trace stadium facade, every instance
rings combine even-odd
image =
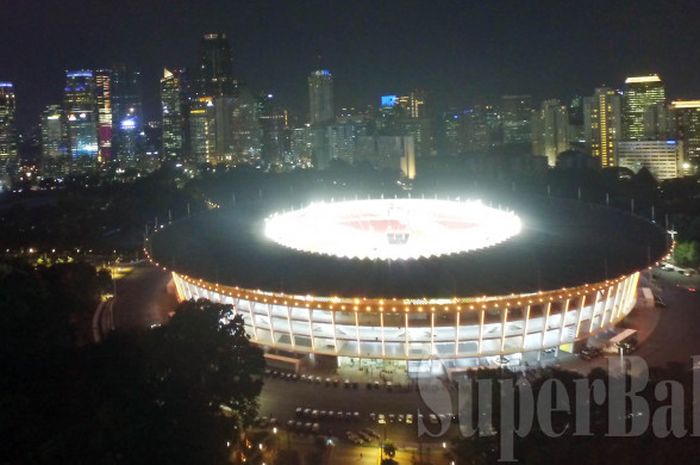
[[[509,210],[503,210],[468,201],[433,203],[423,200],[369,201],[314,205],[280,215],[255,213],[252,228],[266,249],[286,251],[284,263],[271,258],[264,272],[249,268],[256,277],[237,284],[235,277],[221,282],[177,264],[170,270],[179,299],[206,299],[231,305],[243,317],[250,339],[272,353],[316,361],[320,357],[340,366],[367,359],[403,364],[411,374],[434,369],[429,361],[440,360],[442,365],[458,369],[471,366],[519,364],[526,360],[539,360],[548,353],[575,352],[591,336],[610,330],[628,315],[635,305],[640,273],[666,253],[664,232],[645,220],[611,211],[575,213],[580,221],[602,221],[606,226],[635,234],[641,245],[616,262],[614,246],[590,246],[593,256],[598,251],[612,256],[604,259],[604,271],[587,272],[583,267],[593,264],[582,255],[564,252],[586,241],[586,233],[535,257],[530,249],[538,247],[532,237],[533,214],[523,224],[525,238],[520,238],[520,218]],[[165,269],[167,260],[163,240],[152,260]],[[369,274],[358,286],[340,285],[345,276]],[[334,240],[323,242],[329,231],[346,246],[332,252]],[[523,262],[523,253],[545,262],[562,261],[543,265]],[[238,270],[251,260],[235,255]],[[503,270],[502,265],[511,255],[513,268]],[[467,244],[449,239],[462,236],[470,238]],[[282,263],[293,271],[274,271]],[[453,280],[452,286],[442,286],[440,280]],[[562,219],[574,214],[563,208]],[[247,241],[239,236],[237,250]],[[316,293],[312,288],[315,279],[320,284]],[[226,275],[217,263],[216,274]],[[398,286],[395,281],[408,282],[410,286]],[[622,270],[612,278],[605,275]],[[296,282],[294,272],[303,276]],[[511,229],[504,234],[502,224]],[[263,261],[271,255],[259,254]],[[349,257],[342,250],[353,250]]]

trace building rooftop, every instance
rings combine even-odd
[[[507,295],[559,289],[612,279],[646,267],[667,254],[667,238],[664,230],[644,219],[605,207],[560,200],[512,199],[508,207],[516,212],[523,222],[520,234],[490,248],[435,257],[403,260],[378,260],[336,257],[294,250],[275,243],[264,235],[265,218],[279,208],[264,203],[210,211],[167,227],[152,237],[150,243],[153,259],[170,270],[219,284],[297,295],[381,298],[441,298]]]
[[[644,83],[661,82],[660,78],[656,73],[651,75],[643,76],[637,76],[629,77],[625,80],[625,84]]]

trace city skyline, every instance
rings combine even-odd
[[[691,464],[700,453],[700,58],[699,6],[688,0],[537,2],[454,0],[10,0],[0,3],[0,243],[0,360],[8,373],[0,384],[0,465],[74,463],[205,465],[495,465],[502,463],[600,465]]]
[[[193,66],[197,63],[199,40],[204,33],[226,32],[233,52],[234,77],[258,89],[274,93],[284,107],[305,120],[307,112],[306,78],[309,72],[320,67],[331,69],[335,81],[336,107],[374,104],[380,95],[420,88],[429,92],[434,104],[441,108],[482,101],[508,94],[531,94],[535,102],[550,98],[567,99],[574,95],[589,95],[592,89],[604,85],[620,88],[626,76],[659,73],[674,99],[694,98],[698,58],[684,44],[693,44],[699,33],[687,25],[689,3],[656,5],[651,2],[637,3],[634,12],[614,3],[601,11],[579,6],[460,5],[452,3],[427,6],[411,2],[383,2],[381,6],[361,3],[348,10],[344,5],[271,3],[256,6],[213,1],[193,3],[183,1],[169,2],[166,10],[154,4],[141,5],[137,15],[132,13],[136,4],[105,2],[95,5],[77,1],[67,4],[43,4],[40,10],[30,2],[7,6],[8,24],[0,34],[5,44],[26,54],[27,60],[0,59],[1,79],[16,83],[18,103],[17,123],[22,131],[35,124],[45,105],[59,102],[64,69],[101,69],[120,61],[143,72],[144,112],[148,120],[157,119],[159,78],[163,67]],[[101,21],[81,24],[76,34],[64,35],[61,28],[80,20],[71,13],[78,10],[121,26],[104,32]],[[26,30],[42,30],[36,38],[26,36]],[[525,34],[529,40],[518,40]]]

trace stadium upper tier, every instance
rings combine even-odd
[[[572,201],[514,198],[505,206],[491,205],[501,222],[482,224],[475,220],[492,209],[470,216],[466,211],[456,222],[442,214],[450,211],[443,203],[427,221],[400,201],[393,205],[387,200],[376,201],[377,209],[357,211],[340,202],[324,206],[321,211],[340,213],[341,228],[321,214],[315,222],[300,224],[297,231],[294,220],[279,222],[270,233],[270,218],[281,217],[279,207],[264,203],[214,210],[174,223],[153,235],[148,246],[155,262],[182,275],[221,285],[298,296],[334,296],[348,298],[446,299],[533,293],[597,283],[628,275],[652,264],[666,254],[668,246],[665,231],[647,220],[616,210]],[[440,253],[416,253],[417,258],[400,258],[394,250],[419,242],[425,251],[436,250]],[[375,258],[350,258],[341,256],[346,249],[349,255],[364,255],[357,250],[370,250],[363,256]],[[315,240],[310,236],[316,226],[325,228]],[[373,240],[385,241],[388,252],[382,252]],[[465,207],[466,201],[455,203],[455,211]],[[455,232],[465,235],[465,243],[460,242]],[[493,228],[494,224],[503,225],[508,231]],[[359,241],[366,241],[369,245],[357,248]],[[486,242],[466,243],[476,238]],[[332,245],[336,252],[323,249]],[[482,199],[482,205],[489,205],[488,199]]]

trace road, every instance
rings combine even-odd
[[[635,355],[643,357],[651,367],[662,367],[671,362],[681,363],[685,366],[690,367],[690,356],[695,355],[700,355],[700,293],[687,291],[687,286],[700,290],[700,276],[686,277],[672,271],[663,271],[655,268],[654,273],[657,277],[656,282],[661,289],[661,296],[666,304],[666,308],[656,307],[661,314],[658,323],[649,338],[640,346]]]
[[[169,293],[167,288],[171,275],[145,262],[135,264],[133,271],[120,279],[116,280],[116,300],[113,308],[114,318],[114,324],[117,329],[124,330],[143,328],[147,328],[154,324],[161,324],[167,320],[168,313],[174,309],[177,303],[173,293]]]

